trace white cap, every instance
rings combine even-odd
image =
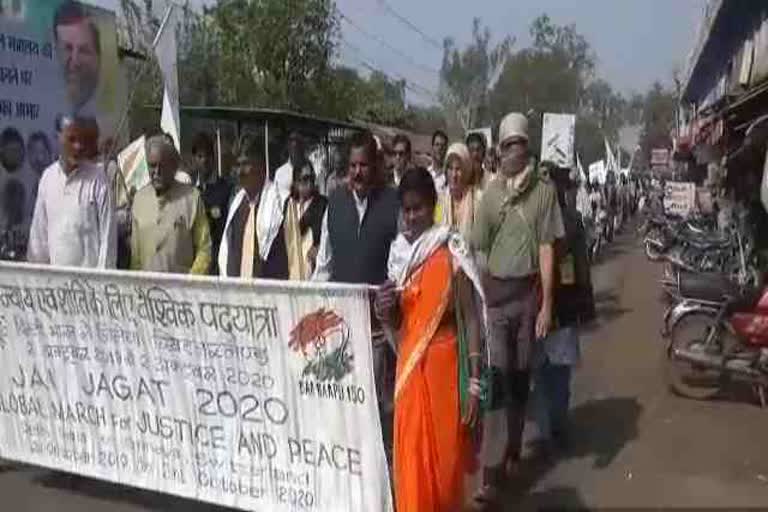
[[[527,141],[529,139],[528,134],[528,120],[522,113],[508,113],[502,120],[500,124],[499,135],[499,144],[503,144],[507,140],[514,137],[521,138]]]

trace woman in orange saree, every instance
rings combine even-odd
[[[429,171],[419,168],[409,170],[404,176],[399,187],[405,231],[392,244],[389,266],[389,280],[378,292],[375,304],[377,314],[387,325],[397,329],[398,359],[395,389],[394,454],[394,483],[397,512],[435,512],[461,510],[463,503],[463,482],[469,445],[469,432],[477,420],[481,388],[479,377],[483,356],[480,346],[480,321],[483,301],[479,277],[462,237],[444,226],[434,226],[435,190]],[[466,323],[466,331],[457,328]]]

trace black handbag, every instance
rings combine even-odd
[[[556,285],[554,291],[554,300],[555,314],[558,326],[562,327],[578,325],[587,323],[595,319],[596,314],[593,289],[591,281],[591,272],[587,252],[585,232],[581,220],[571,212],[563,209],[563,217],[566,237],[559,246],[558,263],[556,270]]]

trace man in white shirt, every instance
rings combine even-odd
[[[235,171],[240,189],[234,197],[229,209],[217,258],[220,275],[229,277],[256,278],[264,277],[256,226],[257,216],[266,180],[266,167],[263,153],[258,142],[245,136],[239,143],[237,160]]]
[[[274,177],[274,182],[277,184],[281,198],[286,199],[290,193],[294,177],[294,170],[300,170],[308,160],[306,154],[305,143],[302,135],[297,131],[292,131],[289,135],[287,143],[288,161],[277,170]]]
[[[410,138],[402,134],[396,134],[392,141],[394,160],[394,165],[392,174],[390,181],[395,187],[399,186],[400,181],[402,177],[412,164],[412,150]]]
[[[46,169],[40,181],[30,232],[27,258],[30,262],[64,266],[74,266],[96,268],[114,268],[116,264],[117,246],[117,232],[113,200],[107,176],[102,167],[87,158],[91,150],[87,139],[87,132],[93,124],[93,119],[63,118],[60,136],[61,158]]]
[[[428,170],[432,176],[437,191],[439,196],[446,186],[445,165],[445,158],[448,147],[448,137],[446,133],[441,130],[438,130],[433,133],[432,140],[432,162]]]
[[[391,244],[397,235],[398,225],[399,201],[397,192],[394,188],[384,184],[381,175],[379,152],[375,139],[368,133],[358,133],[350,141],[348,153],[348,179],[346,184],[338,188],[330,195],[322,223],[320,241],[313,280],[362,284],[377,286],[387,281],[387,265]],[[377,319],[372,317],[372,337],[374,370],[377,398],[379,405],[386,452],[390,453],[392,434],[392,422],[395,356]]]

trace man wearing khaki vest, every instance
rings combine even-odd
[[[131,241],[131,269],[160,272],[207,275],[211,259],[211,238],[205,209],[199,193],[195,187],[177,182],[174,177],[179,167],[180,157],[174,146],[163,135],[148,138],[146,145],[147,160],[152,184],[146,186],[135,194],[132,210],[133,226]]]
[[[488,316],[490,364],[493,376],[490,411],[485,415],[481,455],[485,469],[483,486],[473,498],[478,509],[496,504],[508,465],[515,467],[520,458],[525,412],[530,382],[529,360],[533,343],[547,335],[552,323],[554,268],[554,241],[564,236],[563,224],[554,186],[545,178],[539,175],[528,149],[528,121],[522,114],[510,113],[502,120],[499,132],[500,169],[497,175],[486,187],[472,233],[472,244],[484,276]]]

